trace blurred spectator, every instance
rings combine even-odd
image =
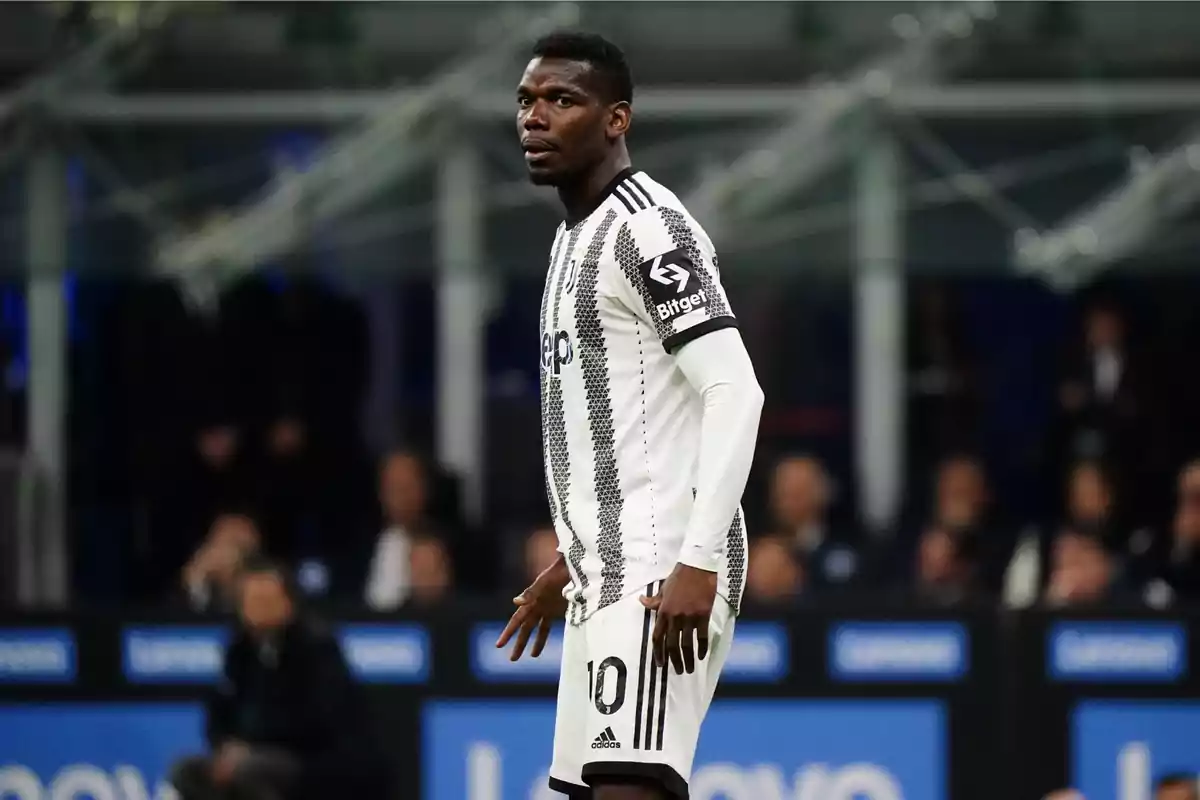
[[[335,637],[327,629],[300,614],[286,574],[270,561],[250,560],[239,579],[240,627],[225,653],[224,679],[209,702],[207,733],[212,755],[186,758],[172,770],[172,782],[184,800],[236,797],[252,800],[282,800],[295,797],[343,796],[364,791],[372,795],[380,790],[378,757],[363,703]]]
[[[365,315],[358,305],[314,274],[311,263],[294,263],[288,275],[266,273],[252,276],[239,283],[238,301],[261,312],[253,318],[248,342],[256,369],[244,390],[250,395],[251,430],[254,466],[273,552],[298,559],[311,558],[339,548],[345,531],[361,523],[364,510],[357,508],[363,449],[360,421],[368,380],[369,344]]]
[[[1098,461],[1087,460],[1077,463],[1071,470],[1067,479],[1066,514],[1069,523],[1106,531],[1116,540],[1120,538],[1112,528],[1117,522],[1115,504],[1114,487],[1104,467]]]
[[[940,525],[928,528],[919,541],[916,569],[916,596],[919,600],[944,605],[951,605],[972,599],[978,595],[977,578],[977,568],[974,550],[978,543],[976,536],[970,531],[957,531]]]
[[[1145,483],[1158,477],[1152,465],[1159,460],[1155,422],[1151,408],[1152,392],[1142,360],[1133,354],[1129,345],[1125,317],[1115,305],[1097,300],[1084,311],[1081,339],[1065,361],[1058,389],[1059,418],[1058,449],[1054,470],[1061,471],[1064,465],[1080,460],[1100,460],[1125,467],[1128,474],[1123,477],[1128,495],[1136,506],[1137,498],[1153,495],[1153,488]]]
[[[247,515],[235,513],[223,513],[214,522],[206,539],[183,570],[182,581],[188,604],[194,610],[200,612],[227,612],[236,609],[236,591],[238,571],[246,558],[258,552],[261,545],[261,537],[255,522]]]
[[[795,558],[793,549],[788,541],[780,537],[766,537],[751,543],[746,588],[748,601],[765,605],[778,605],[792,601],[800,594],[806,577],[803,567]]]
[[[408,601],[421,605],[431,605],[446,599],[454,585],[454,576],[452,558],[444,541],[440,538],[423,532],[412,539],[410,549],[411,580]]]
[[[939,464],[935,473],[932,508],[921,530],[936,528],[951,532],[972,555],[975,586],[978,591],[994,594],[999,591],[1015,542],[1015,535],[995,509],[984,466],[981,460],[971,454],[954,454],[944,458]],[[901,541],[902,556],[895,561],[904,565],[913,563],[911,552]]]
[[[1171,540],[1157,554],[1151,555],[1153,578],[1147,586],[1145,595],[1148,602],[1157,608],[1180,602],[1190,603],[1200,601],[1200,460],[1191,462],[1182,469],[1178,481],[1178,499]]]
[[[417,548],[417,539],[429,539],[429,475],[423,462],[415,453],[398,450],[384,458],[379,473],[379,502],[384,514],[386,528],[378,536],[370,563],[365,592],[367,606],[376,611],[392,610],[407,602],[419,581],[449,582],[441,573],[449,574],[450,556],[444,542],[437,547],[438,553],[433,554],[434,545],[427,541]],[[433,569],[436,574],[419,576],[415,574],[418,558],[422,562],[420,566]]]
[[[134,592],[145,598],[162,597],[177,570],[204,535],[204,527],[220,507],[245,501],[248,488],[246,445],[249,396],[245,388],[255,368],[248,345],[246,319],[256,311],[234,301],[235,290],[223,290],[205,273],[142,280],[117,312],[121,329],[122,355],[115,375],[126,419],[121,427],[131,432],[131,477],[139,519],[133,551],[138,583]]]
[[[1119,568],[1113,555],[1107,547],[1101,532],[1067,528],[1054,540],[1052,552],[1052,567],[1044,598],[1047,605],[1055,607],[1093,606],[1106,601],[1121,600],[1118,584]]]
[[[1102,538],[1105,547],[1118,548],[1124,545],[1126,537],[1116,531],[1117,521],[1113,486],[1103,465],[1093,460],[1084,460],[1075,464],[1068,474],[1064,493],[1065,525],[1073,529],[1091,532]],[[1052,534],[1045,529],[1034,526],[1023,535],[1005,572],[1004,599],[1007,606],[1014,607],[1026,607],[1032,604],[1045,588],[1055,542]]]
[[[1200,800],[1200,782],[1195,774],[1176,773],[1164,776],[1156,782],[1154,800]]]
[[[1059,404],[1069,421],[1078,425],[1071,442],[1071,454],[1077,458],[1097,458],[1104,456],[1109,443],[1104,438],[1108,425],[1136,413],[1136,387],[1130,373],[1129,355],[1126,346],[1126,332],[1124,319],[1117,308],[1108,304],[1098,303],[1085,310],[1081,347],[1068,358],[1059,387]]]
[[[957,528],[977,527],[986,524],[990,513],[992,500],[983,464],[979,459],[969,455],[962,454],[949,456],[940,462],[935,479],[933,512],[931,521],[935,524],[946,525]]]
[[[525,542],[523,572],[521,585],[529,585],[545,570],[551,566],[558,558],[558,539],[555,531],[551,526],[536,528],[527,538]]]
[[[979,402],[973,363],[955,297],[940,283],[925,283],[914,288],[908,320],[907,345],[907,383],[910,393],[907,409],[908,425],[906,440],[909,444],[908,474],[921,483],[927,481],[930,470],[940,454],[971,446],[975,437]]]
[[[818,590],[847,584],[855,578],[859,570],[859,558],[852,535],[830,524],[828,511],[832,498],[831,482],[821,463],[815,458],[808,456],[789,456],[780,460],[775,467],[770,488],[770,501],[774,534],[789,545],[793,555],[805,573],[805,590]]]

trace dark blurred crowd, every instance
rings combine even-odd
[[[491,596],[523,585],[555,559],[556,538],[550,525],[504,520],[481,531],[466,523],[455,507],[454,480],[415,450],[401,448],[369,460],[356,425],[366,383],[364,323],[350,303],[314,283],[299,281],[272,291],[254,279],[216,299],[221,311],[212,319],[163,287],[144,287],[126,319],[129,327],[128,421],[136,443],[132,465],[144,534],[135,550],[140,601],[175,595],[196,610],[226,608],[237,566],[249,555],[265,552],[294,565],[301,590],[329,600],[384,611],[459,595]],[[840,496],[838,479],[816,455],[786,451],[760,465],[761,501],[746,495],[753,536],[747,589],[754,604],[777,606],[866,592],[942,605],[970,602],[1062,606],[1108,603],[1161,606],[1200,601],[1200,461],[1171,463],[1162,442],[1163,421],[1145,362],[1128,344],[1125,319],[1118,306],[1103,300],[1084,305],[1078,341],[1067,353],[1057,379],[1054,420],[1041,463],[1056,496],[1050,512],[1033,521],[999,503],[986,458],[969,446],[979,414],[977,365],[954,330],[947,298],[937,292],[917,295],[909,346],[909,505],[893,530],[866,530]]]
[[[109,481],[98,475],[96,482],[107,487],[96,501],[134,510],[120,568],[128,595],[146,602],[181,590],[179,571],[184,564],[185,588],[192,602],[210,602],[198,576],[228,571],[236,562],[231,553],[261,543],[280,556],[299,563],[310,557],[335,559],[345,534],[370,524],[363,485],[370,470],[359,421],[368,379],[366,323],[359,306],[316,278],[254,275],[219,290],[199,280],[138,282],[122,295],[111,310],[107,341],[117,350],[106,379],[116,414],[107,423],[126,446],[112,452],[126,457],[108,465]],[[196,548],[206,535],[220,546]]]

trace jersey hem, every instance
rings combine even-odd
[[[582,606],[572,599],[568,598],[569,607],[566,616],[566,623],[574,627],[579,627],[595,615],[613,606],[631,596],[646,596],[645,587],[655,583],[665,582],[666,576],[646,580],[643,584],[639,584],[637,588],[625,593],[617,600],[603,607],[598,608],[594,607],[587,608],[586,613],[582,613]],[[716,597],[726,602],[730,608],[734,617],[740,616],[740,602],[736,602],[729,596],[729,592],[718,589]]]

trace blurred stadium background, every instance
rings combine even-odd
[[[510,595],[547,554],[537,400],[536,311],[557,211],[555,197],[527,184],[514,133],[512,92],[532,39],[560,25],[605,32],[626,49],[636,80],[633,162],[679,193],[710,231],[767,400],[755,471],[745,501],[756,548],[751,587],[763,607],[901,594],[937,604],[1122,605],[1179,611],[1200,597],[1200,487],[1179,493],[1180,469],[1200,452],[1200,288],[1196,207],[1200,202],[1200,14],[1190,2],[651,2],[627,3],[4,3],[0,11],[0,494],[0,603],[15,609],[205,608],[223,573],[213,543],[230,531],[296,566],[304,590],[328,605],[388,610]],[[388,573],[387,533],[403,533],[403,565]]]

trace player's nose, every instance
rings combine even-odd
[[[545,130],[549,128],[548,118],[541,103],[534,103],[526,112],[522,121],[522,128],[526,130]]]

